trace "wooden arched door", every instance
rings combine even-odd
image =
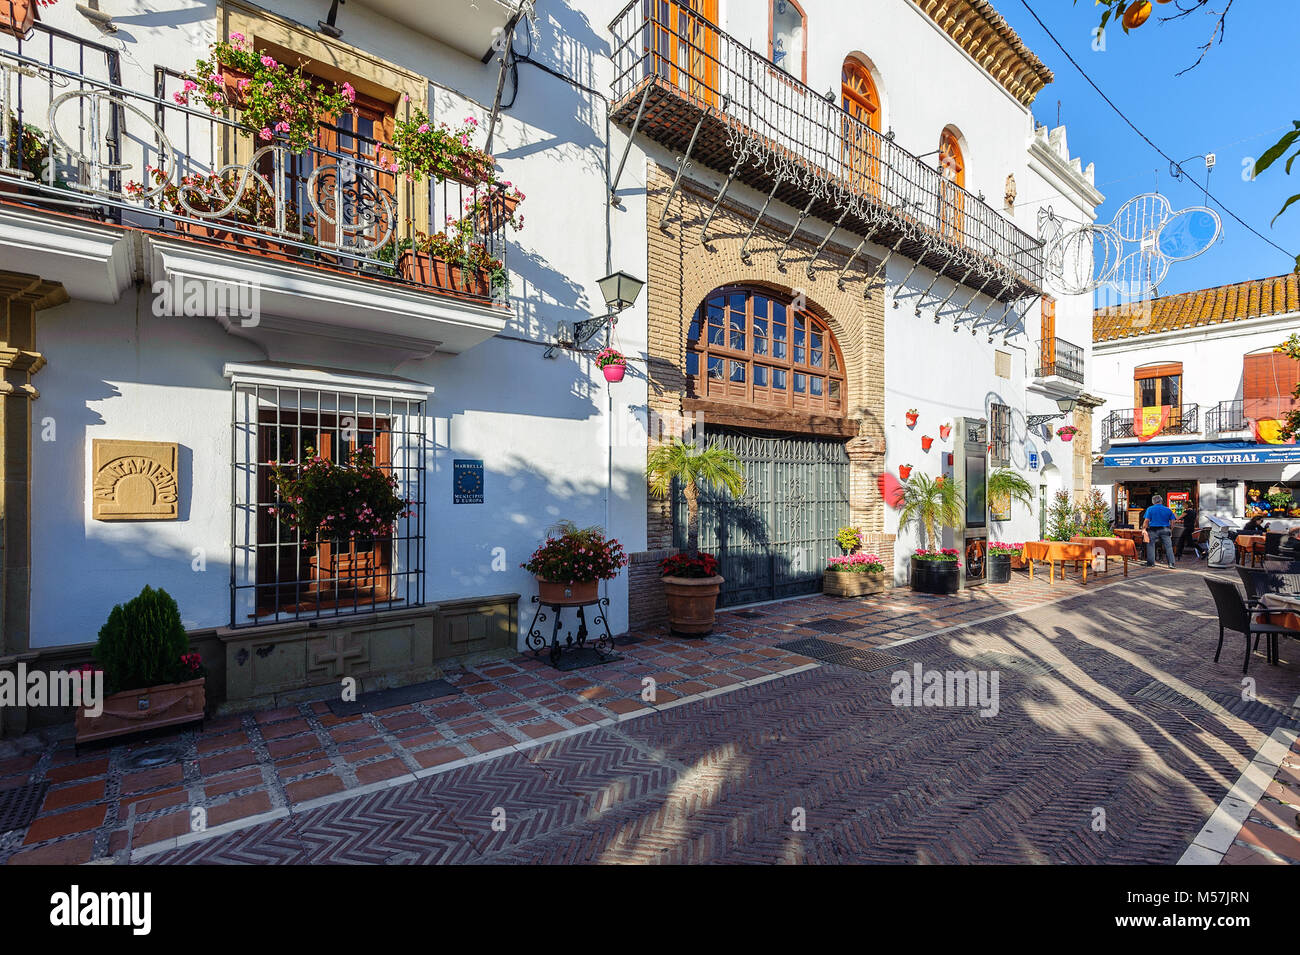
[[[940,219],[944,236],[955,241],[961,241],[964,229],[964,211],[965,161],[957,134],[946,128],[941,135],[939,157],[941,180]]]
[[[875,84],[865,64],[854,57],[847,57],[842,68],[842,107],[849,117],[844,120],[843,153],[845,174],[855,188],[870,195],[880,195],[880,125],[881,119],[880,98]]]

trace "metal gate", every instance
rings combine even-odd
[[[705,443],[729,448],[740,459],[748,482],[745,496],[736,499],[712,489],[701,492],[699,549],[717,555],[726,582],[718,603],[727,606],[818,592],[826,559],[841,552],[834,539],[838,528],[849,523],[849,459],[843,441],[771,435],[741,430],[707,429]],[[686,542],[686,511],[683,494],[677,490],[674,511],[676,544],[683,547]]]

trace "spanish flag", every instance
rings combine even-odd
[[[1283,439],[1280,433],[1284,425],[1282,421],[1275,419],[1260,419],[1255,421],[1255,433],[1256,439],[1259,443],[1280,445],[1281,444],[1295,444],[1294,438],[1288,441]]]
[[[1160,434],[1164,429],[1168,422],[1171,406],[1149,406],[1135,410],[1134,433],[1139,440],[1145,442]]]

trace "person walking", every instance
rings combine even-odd
[[[1199,526],[1199,517],[1194,499],[1189,499],[1182,516],[1182,532],[1175,548],[1175,559],[1181,560],[1185,548],[1190,544],[1198,560],[1202,555],[1196,541],[1195,536]]]
[[[1146,566],[1155,567],[1158,542],[1163,545],[1169,568],[1175,568],[1171,527],[1174,517],[1173,511],[1164,505],[1162,495],[1154,494],[1151,499],[1152,503],[1144,512],[1141,525],[1147,545],[1147,557]]]

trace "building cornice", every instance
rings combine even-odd
[[[1064,125],[1051,130],[1044,125],[1036,126],[1028,148],[1030,168],[1075,198],[1077,205],[1089,214],[1090,219],[1095,219],[1095,209],[1104,202],[1105,197],[1096,189],[1094,165],[1090,163],[1085,169],[1079,158],[1069,158]]]
[[[1093,355],[1119,354],[1178,343],[1193,342],[1274,332],[1290,334],[1300,323],[1300,311],[1288,313],[1187,327],[1168,331],[1095,341],[1092,347]]]
[[[914,4],[926,14],[1000,84],[1025,106],[1030,106],[1038,93],[1054,79],[1053,74],[1027,46],[987,0],[911,0]]]

